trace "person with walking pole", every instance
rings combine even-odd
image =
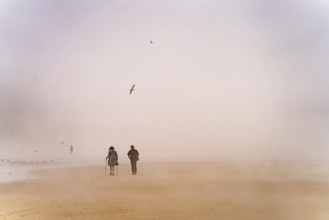
[[[114,175],[115,166],[118,165],[116,166],[120,165],[118,163],[118,155],[113,146],[112,145],[109,149],[108,156],[106,158],[107,161],[109,166],[110,166],[110,175]]]
[[[131,162],[132,175],[136,175],[137,173],[137,162],[139,159],[139,152],[135,149],[133,145],[131,145],[131,150],[129,150],[128,155],[129,158]]]

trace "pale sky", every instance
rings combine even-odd
[[[165,0],[123,0],[117,1],[93,0],[48,0],[0,1],[0,154],[30,155],[36,150],[45,155],[60,151],[66,152],[72,143],[75,147],[75,154],[82,157],[105,158],[109,146],[113,145],[121,158],[125,158],[131,144],[135,145],[144,160],[298,159],[329,159],[329,3],[324,0],[303,1],[291,0]],[[134,94],[129,95],[129,88],[136,83]]]

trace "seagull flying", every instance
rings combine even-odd
[[[135,85],[134,83],[130,90],[130,93],[131,95],[134,89]]]

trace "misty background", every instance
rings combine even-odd
[[[121,160],[127,160],[126,155],[132,143],[140,152],[142,160],[210,160],[233,159],[329,159],[329,2],[324,0],[303,1],[291,0],[178,0],[157,1],[151,0],[90,1],[86,0],[32,0],[26,1],[10,0],[0,0],[0,157],[13,156],[19,157],[68,155],[71,143],[76,157],[104,159],[110,146],[115,146]],[[136,83],[135,91],[129,96],[129,89]]]

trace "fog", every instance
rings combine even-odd
[[[13,155],[17,157],[65,155],[69,154],[69,146],[73,144],[75,157],[104,159],[109,146],[113,145],[119,153],[119,157],[124,158],[132,143],[138,149],[143,160],[200,160],[257,159],[304,160],[328,159],[329,115],[329,65],[327,61],[329,53],[329,3],[322,0],[306,1],[284,0],[235,0],[153,1],[149,0],[97,1],[78,0],[60,1],[31,1],[1,0],[0,8],[0,156]],[[136,88],[130,96],[128,92],[134,83]]]

